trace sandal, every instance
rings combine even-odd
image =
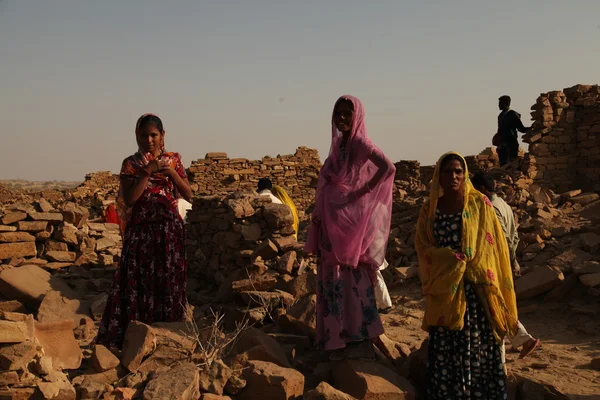
[[[529,355],[539,346],[541,342],[540,339],[532,339],[523,345],[519,358],[522,359]],[[527,344],[530,343],[529,345]]]

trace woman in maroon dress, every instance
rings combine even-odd
[[[192,193],[179,153],[164,151],[164,131],[161,119],[152,114],[146,114],[138,119],[136,126],[136,137],[139,148],[138,152],[124,160],[121,168],[119,198],[117,202],[123,238],[123,248],[120,267],[116,274],[107,302],[99,331],[97,342],[112,347],[121,347],[129,321],[135,320],[150,324],[156,322],[172,322],[184,320],[187,303],[186,294],[187,270],[184,249],[184,225],[178,211],[177,200],[182,197],[191,201]]]

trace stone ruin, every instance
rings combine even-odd
[[[264,177],[268,178],[275,184],[282,186],[294,200],[298,210],[305,210],[312,204],[315,194],[315,185],[321,165],[319,155],[316,150],[300,146],[293,155],[286,155],[274,157],[266,156],[259,160],[250,160],[241,158],[229,159],[226,153],[207,153],[205,158],[194,161],[188,169],[189,177],[193,192],[198,195],[208,195],[255,190],[259,179]]]
[[[527,173],[537,183],[545,187],[561,192],[573,189],[581,189],[585,191],[600,191],[600,85],[577,85],[560,91],[552,91],[541,95],[530,109],[533,121],[532,130],[524,136],[524,141],[529,144],[529,152],[524,162]]]
[[[315,336],[316,262],[293,237],[290,210],[254,193],[258,178],[267,177],[286,188],[301,210],[300,243],[304,239],[320,163],[317,151],[301,147],[293,155],[259,160],[229,159],[225,153],[208,153],[204,159],[193,162],[188,171],[196,194],[186,227],[186,251],[188,259],[188,299],[192,305],[186,324],[130,324],[123,352],[112,352],[102,346],[92,346],[114,272],[118,266],[121,244],[117,226],[102,222],[101,209],[115,200],[119,177],[110,173],[89,174],[81,187],[65,192],[50,191],[37,196],[0,189],[5,200],[0,208],[0,398],[15,399],[171,399],[334,398],[415,398],[423,388],[427,346],[410,338],[381,336],[378,362],[356,361],[338,363],[334,368],[311,349]],[[589,315],[600,294],[600,201],[597,171],[591,164],[596,159],[591,140],[597,140],[593,122],[600,111],[595,105],[597,86],[580,86],[542,96],[534,108],[534,130],[525,137],[531,148],[519,163],[500,169],[494,149],[466,158],[470,171],[486,170],[497,179],[503,197],[512,206],[518,220],[521,243],[517,252],[524,275],[514,283],[520,306],[524,301],[529,312],[535,312],[534,299],[566,305],[573,315]],[[387,254],[390,265],[383,273],[390,290],[417,286],[418,265],[414,246],[415,224],[434,170],[415,161],[396,162],[393,214]],[[566,398],[551,387],[552,382],[537,383],[522,373],[511,377],[511,394],[519,399],[535,398],[535,393],[550,393],[558,399]],[[600,329],[600,323],[591,317],[578,321],[577,328],[593,334]],[[577,161],[564,166],[564,153],[575,152]],[[591,369],[600,369],[600,359],[591,359]],[[411,303],[403,295],[396,305]],[[580,138],[569,142],[563,136]]]

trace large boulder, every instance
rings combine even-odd
[[[333,366],[332,370],[334,382],[336,388],[357,398],[366,400],[407,399],[413,399],[416,394],[415,389],[409,381],[388,368],[378,363],[374,362],[355,360],[350,360],[337,363]]]
[[[238,396],[238,400],[273,399],[284,399],[289,400],[302,398],[304,390],[305,377],[295,369],[281,367],[273,363],[261,361],[250,361],[247,368],[242,375],[247,382],[246,386]]]

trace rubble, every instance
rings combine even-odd
[[[598,85],[576,85],[561,91],[553,91],[541,94],[533,106],[531,114],[533,121],[532,128],[522,139],[529,144],[529,152],[524,160],[524,169],[535,182],[547,188],[560,192],[564,192],[574,189],[580,189],[586,192],[600,192],[600,171],[598,167],[600,159],[600,151],[598,145],[600,141],[600,129],[598,107],[600,90]]]
[[[190,177],[196,196],[186,224],[186,250],[188,261],[188,296],[193,316],[186,323],[149,325],[136,321],[130,322],[122,352],[113,351],[93,342],[106,302],[108,289],[119,263],[122,244],[118,225],[103,223],[104,208],[115,201],[119,177],[110,173],[90,174],[79,188],[36,198],[14,192],[0,208],[0,398],[76,398],[88,399],[174,398],[214,399],[273,398],[346,399],[413,398],[423,390],[427,356],[427,342],[416,348],[383,335],[378,345],[378,361],[323,362],[321,353],[314,351],[317,278],[315,257],[304,253],[302,243],[310,216],[320,162],[316,151],[300,147],[294,155],[263,158],[257,161],[230,159],[223,153],[210,153],[190,166]],[[538,123],[527,137],[531,151],[510,166],[499,169],[497,156],[493,148],[466,159],[471,171],[486,170],[496,178],[500,195],[512,206],[519,224],[520,245],[518,251],[523,276],[514,281],[521,312],[535,313],[540,302],[567,304],[573,312],[588,318],[596,311],[579,302],[569,302],[574,294],[600,293],[600,250],[598,172],[591,162],[599,161],[589,141],[598,137],[591,99],[595,87],[549,98],[554,125],[540,128]],[[418,262],[414,244],[416,222],[434,170],[415,161],[399,161],[396,170],[392,224],[386,257],[390,264],[382,273],[390,289],[418,280]],[[253,192],[259,178],[267,176],[287,189],[300,211],[301,224],[297,242],[293,235],[291,214],[285,206],[275,204]],[[543,385],[520,378],[514,389],[520,393],[556,393]],[[535,118],[548,126],[550,122],[546,100],[542,100],[545,109],[535,110]],[[565,162],[564,151],[578,154],[578,160]],[[564,122],[572,111],[573,124]],[[396,305],[405,300],[393,298]],[[589,364],[596,369],[597,359]]]
[[[299,372],[290,368],[285,368],[269,362],[259,361],[248,361],[248,367],[243,374],[244,378],[247,382],[246,386],[240,393],[237,398],[241,400],[262,398],[267,399],[299,399],[303,395],[305,380],[304,376]]]
[[[374,400],[394,398],[401,399],[410,399],[416,397],[416,392],[413,386],[410,382],[393,371],[378,363],[355,360],[337,362],[332,368],[334,386],[345,393],[359,399],[370,399]]]

